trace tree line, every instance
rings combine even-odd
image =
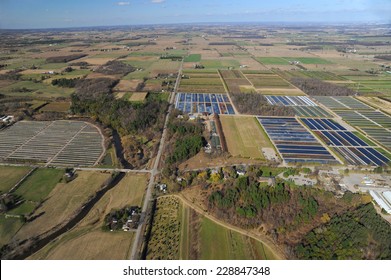
[[[305,78],[295,77],[290,80],[290,82],[299,88],[307,94],[313,96],[349,96],[357,94],[355,91],[349,88],[322,81],[317,79],[309,78]]]
[[[231,98],[237,109],[243,114],[248,114],[270,116],[295,116],[295,111],[290,107],[278,106],[269,104],[264,96],[260,94],[252,93],[245,94],[241,93],[230,93]]]

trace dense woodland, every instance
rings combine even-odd
[[[51,84],[55,86],[71,88],[74,88],[79,80],[81,79],[79,78],[73,78],[69,79],[65,78],[59,78],[61,79],[56,79],[52,80]]]
[[[156,145],[147,145],[160,134],[163,125],[164,115],[168,106],[168,102],[157,99],[149,98],[143,103],[131,103],[125,100],[119,99],[115,99],[112,93],[112,89],[118,81],[107,78],[100,78],[98,79],[90,79],[82,80],[77,84],[75,93],[72,96],[72,105],[71,110],[76,114],[88,115],[94,118],[118,131],[121,136],[125,157],[134,167],[139,167],[147,162],[150,156],[154,151]]]
[[[73,60],[79,59],[88,55],[84,54],[73,54],[71,55],[63,56],[59,56],[51,57],[47,58],[46,61],[48,63],[66,63]]]
[[[265,183],[259,183],[258,179],[262,172],[255,170],[245,175],[235,178],[217,173],[210,174],[210,181],[215,183],[210,186],[206,185],[202,187],[207,196],[206,204],[208,211],[212,213],[218,218],[237,226],[245,228],[259,228],[274,239],[278,244],[283,245],[289,258],[342,259],[369,259],[390,258],[391,244],[389,237],[391,233],[391,226],[376,213],[372,204],[367,204],[369,200],[364,196],[348,192],[341,198],[337,198],[330,192],[314,188],[296,186],[286,181],[276,179],[276,183],[272,186]]]
[[[316,79],[294,77],[289,81],[310,96],[348,96],[355,95],[357,92],[349,88],[326,82]]]
[[[203,127],[201,123],[193,122],[189,122],[185,120],[177,118],[179,111],[175,111],[171,116],[168,126],[168,133],[167,138],[169,141],[165,151],[167,155],[165,160],[166,166],[164,170],[164,176],[170,177],[176,168],[178,164],[192,157],[198,153],[206,143],[205,139],[203,137]]]
[[[107,75],[125,75],[136,70],[133,66],[126,64],[122,62],[113,60],[114,61],[109,61],[105,64],[99,67],[94,71],[100,73]]]
[[[238,111],[243,114],[248,114],[270,116],[294,116],[295,112],[292,108],[288,107],[279,106],[271,105],[269,104],[264,96],[260,94],[250,93],[246,94],[240,93],[230,93],[231,98]]]
[[[359,207],[353,211],[346,212],[341,215],[334,216],[330,222],[315,229],[308,233],[304,238],[301,244],[296,247],[297,258],[304,259],[391,259],[391,226],[377,214],[372,204],[367,204]]]

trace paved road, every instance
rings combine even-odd
[[[152,191],[155,184],[155,176],[159,173],[158,169],[164,147],[167,134],[167,127],[169,119],[170,114],[174,107],[175,95],[177,91],[180,79],[182,74],[183,59],[179,69],[178,74],[174,88],[174,91],[171,93],[169,102],[170,104],[165,119],[162,136],[160,142],[159,148],[153,167],[151,171],[151,175],[148,186],[146,192],[143,204],[142,211],[144,213],[147,211],[148,205],[152,197]],[[130,259],[138,259],[139,255],[139,251],[138,250],[141,244],[141,239],[143,234],[142,230],[144,226],[140,225],[137,229],[130,256]]]

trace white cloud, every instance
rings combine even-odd
[[[130,5],[130,2],[126,2],[120,1],[122,2],[117,2],[116,5],[121,6],[125,6]]]
[[[165,0],[151,0],[152,3],[161,3],[165,2]]]

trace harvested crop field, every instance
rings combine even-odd
[[[133,92],[130,97],[129,100],[131,102],[143,102],[146,98],[148,94],[148,92]]]
[[[221,115],[220,118],[228,147],[228,149],[231,155],[234,156],[258,159],[264,159],[264,156],[262,152],[262,148],[274,148],[268,139],[268,138],[259,125],[254,117],[237,117],[225,116]]]
[[[26,175],[31,169],[30,167],[24,167],[4,166],[0,166],[0,194],[3,193],[7,192]]]
[[[51,102],[40,109],[41,112],[56,112],[65,113],[69,111],[71,106],[71,103],[69,102]]]
[[[85,171],[78,171],[76,179],[68,183],[58,183],[43,201],[42,205],[38,208],[30,215],[37,217],[32,221],[25,224],[20,231],[16,234],[15,238],[22,240],[33,237],[46,232],[63,222],[69,219],[78,212],[83,205],[99,190],[106,180],[110,178],[110,173],[105,173]]]
[[[120,80],[120,82],[115,86],[114,91],[135,91],[137,87],[137,86],[143,81],[139,79],[134,79],[130,80]]]
[[[116,186],[107,192],[91,210],[88,214],[75,228],[59,237],[56,241],[52,242],[30,257],[32,259],[57,259],[110,260],[128,259],[132,241],[135,233],[131,232],[116,231],[112,232],[102,230],[103,222],[106,215],[113,209],[120,209],[127,206],[142,206],[143,197],[147,184],[148,176],[143,174],[137,175],[128,173]]]

